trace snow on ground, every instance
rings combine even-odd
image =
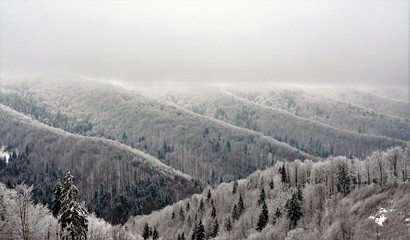
[[[369,217],[369,219],[371,219],[375,221],[375,223],[381,226],[383,226],[383,224],[386,220],[388,218],[384,215],[388,212],[394,211],[392,209],[388,209],[380,208],[380,209],[376,214]]]
[[[4,158],[6,159],[6,163],[8,163],[8,162],[10,155],[9,153],[4,151],[4,147],[0,147],[0,158]]]

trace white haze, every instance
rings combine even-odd
[[[337,85],[381,87],[385,86],[407,88],[409,79],[409,1],[214,1],[160,1],[144,2],[120,1],[1,1],[0,12],[0,60],[2,77],[18,74],[61,72],[94,78],[115,79],[147,83],[152,81],[223,83],[254,82],[285,83],[312,85]]]

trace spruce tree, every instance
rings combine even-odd
[[[183,222],[185,219],[185,215],[182,207],[181,205],[179,213],[180,218],[180,222],[181,220]]]
[[[213,238],[214,238],[218,235],[219,229],[219,224],[217,220],[218,219],[215,219],[212,230],[210,237]]]
[[[239,216],[243,213],[245,209],[243,199],[241,194],[238,201],[238,210]]]
[[[349,175],[349,171],[347,166],[346,163],[342,163],[339,167],[338,184],[338,190],[345,196],[350,193],[350,184],[351,180]]]
[[[157,240],[159,237],[158,231],[157,230],[155,225],[154,228],[154,229],[152,233],[152,238],[153,240]]]
[[[202,198],[200,201],[199,207],[199,211],[202,212],[204,211],[204,202]]]
[[[288,183],[287,175],[285,165],[284,163],[281,169],[280,168],[281,177],[281,181],[284,183]]]
[[[258,205],[261,205],[266,202],[265,201],[266,196],[264,188],[262,188],[260,193],[259,196],[258,201]]]
[[[234,221],[238,219],[239,219],[238,209],[236,204],[235,204],[232,211],[232,218]]]
[[[269,183],[269,185],[271,190],[274,189],[274,183],[272,178]]]
[[[227,219],[226,217],[225,224],[224,226],[226,231],[229,232],[232,230],[232,226],[231,219],[228,217]]]
[[[212,205],[211,217],[214,219],[216,216],[216,210],[214,206]]]
[[[62,184],[59,182],[58,181],[56,188],[56,190],[54,192],[54,196],[52,210],[52,214],[56,219],[60,211],[61,207],[61,202]]]
[[[62,230],[63,238],[78,239],[86,239],[87,237],[88,224],[87,215],[88,214],[87,210],[83,207],[76,201],[79,194],[78,190],[73,183],[73,176],[68,172],[65,176],[63,185],[57,183],[57,189],[55,192],[55,199],[53,209],[53,215],[57,218]]]
[[[295,192],[292,196],[292,198],[288,200],[286,204],[287,212],[288,217],[290,221],[290,229],[294,229],[297,225],[298,220],[303,216],[303,214],[301,208],[300,202],[296,193]]]
[[[235,180],[233,185],[232,194],[236,194],[238,185],[238,181],[236,180]]]
[[[144,240],[148,239],[150,236],[150,229],[148,223],[146,223],[143,230],[142,236]]]
[[[261,214],[260,214],[256,228],[256,230],[260,232],[267,224],[269,220],[269,215],[266,203],[264,201],[262,208]]]
[[[191,239],[194,240],[204,240],[205,238],[205,230],[201,220],[200,220],[198,224],[195,224],[195,227],[193,229],[193,233]]]

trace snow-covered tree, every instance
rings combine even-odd
[[[78,203],[77,200],[79,193],[73,182],[73,177],[69,171],[65,176],[63,185],[61,187],[61,192],[57,186],[56,194],[55,198],[59,198],[54,203],[58,204],[53,210],[53,214],[55,213],[62,230],[62,237],[68,239],[86,239],[87,237],[88,222],[87,215],[87,210]]]

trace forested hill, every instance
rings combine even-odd
[[[344,157],[332,157],[316,162],[307,161],[279,162],[273,167],[263,171],[257,171],[245,179],[228,183],[223,183],[214,189],[208,188],[201,194],[196,195],[148,215],[134,217],[125,225],[135,234],[139,234],[146,239],[151,238],[150,234],[154,228],[162,239],[250,239],[254,240],[277,239],[331,240],[340,239],[410,239],[410,233],[410,171],[409,153],[407,148],[394,147],[383,151],[376,151],[364,159],[351,159]]]
[[[60,79],[58,84],[50,84],[47,80],[33,81],[28,81],[23,84],[16,82],[4,85],[0,100],[4,104],[49,125],[80,134],[113,139],[156,157],[164,163],[194,177],[213,184],[245,177],[257,169],[262,169],[280,160],[315,159],[312,155],[307,154],[303,151],[259,132],[236,126],[220,120],[197,114],[170,103],[156,100],[129,89],[115,85],[75,78],[66,80]]]
[[[38,202],[50,205],[57,180],[62,178],[64,172],[71,171],[75,177],[75,182],[80,192],[81,200],[85,202],[90,211],[112,223],[124,223],[130,215],[148,213],[153,210],[162,208],[174,202],[199,191],[201,186],[191,177],[163,164],[157,159],[145,153],[114,141],[100,138],[82,136],[69,133],[44,125],[5,106],[0,104],[0,146],[6,146],[6,150],[11,154],[6,164],[6,158],[0,158],[0,181],[10,187],[22,182],[29,185],[34,184],[34,199]]]

